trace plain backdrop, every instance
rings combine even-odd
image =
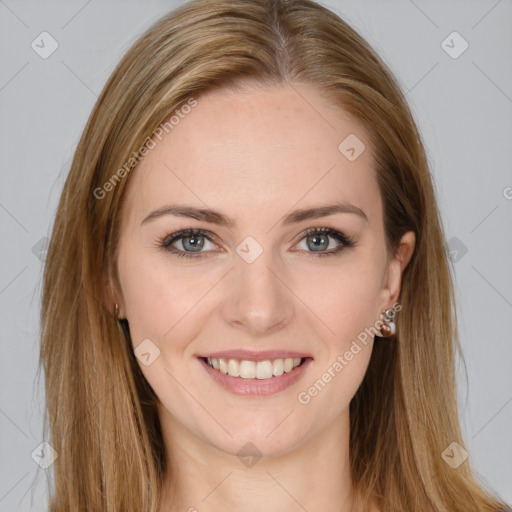
[[[459,326],[467,372],[458,364],[460,404],[467,451],[484,484],[512,503],[512,221],[512,4],[511,0],[447,1],[403,0],[392,1],[330,0],[323,3],[345,19],[369,41],[399,79],[421,131],[430,162],[456,280]],[[129,46],[148,26],[182,1],[44,1],[0,0],[0,135],[1,153],[0,222],[2,238],[0,268],[1,351],[0,358],[0,511],[43,511],[48,473],[35,462],[42,440],[43,380],[37,376],[41,275],[44,259],[45,237],[49,235],[58,199],[75,147],[89,114],[109,74]]]

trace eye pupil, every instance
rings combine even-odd
[[[314,249],[314,250],[318,249],[322,251],[326,250],[329,245],[329,241],[327,236],[320,234],[322,235],[314,234],[316,235],[311,235],[307,237],[307,242],[312,241]]]
[[[191,236],[186,236],[182,238],[182,245],[185,250],[189,250],[190,248],[193,252],[197,252],[199,251],[203,248],[204,244],[204,238],[200,235],[189,235]],[[188,248],[186,241],[189,241],[190,246]]]

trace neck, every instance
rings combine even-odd
[[[161,409],[161,420],[169,471],[166,477],[161,512],[185,511],[218,512],[226,510],[243,510],[247,512],[278,512],[291,509],[328,512],[360,512],[354,502],[349,463],[349,420],[348,411],[331,424],[328,429],[315,435],[299,445],[282,450],[279,455],[243,457],[222,450],[189,431],[166,411]]]

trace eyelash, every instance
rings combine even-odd
[[[167,236],[159,241],[159,244],[162,249],[175,255],[179,258],[194,259],[202,258],[206,257],[199,252],[195,254],[185,251],[175,249],[172,245],[176,241],[188,236],[197,235],[203,236],[211,242],[215,243],[207,232],[200,229],[189,228],[189,229],[182,230]],[[330,228],[310,228],[301,234],[297,242],[298,243],[308,236],[315,234],[321,234],[328,235],[341,243],[337,248],[328,252],[323,252],[305,251],[314,257],[320,257],[331,256],[339,254],[347,248],[353,247],[357,244],[349,237],[340,232]]]

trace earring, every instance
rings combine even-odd
[[[115,316],[117,320],[121,320],[119,318],[119,307],[117,303],[115,303]]]
[[[396,309],[389,309],[381,311],[384,316],[384,322],[385,322],[381,328],[380,333],[381,333],[379,337],[385,338],[394,335],[396,332],[396,325],[394,321],[394,317],[396,316]]]

